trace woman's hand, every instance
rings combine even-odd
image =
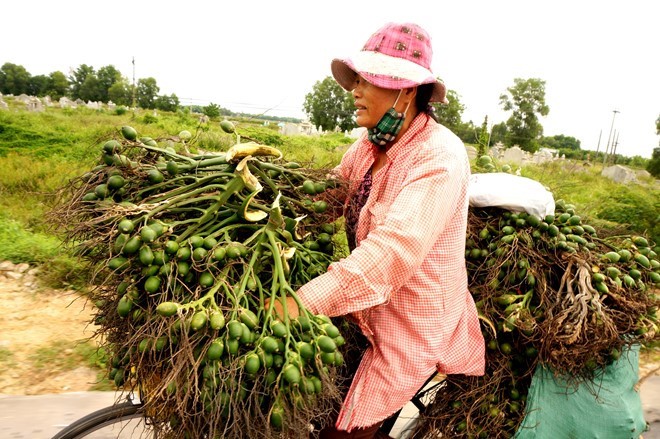
[[[290,296],[286,296],[286,305],[287,313],[290,319],[294,319],[299,316],[300,312],[297,302]],[[282,303],[282,299],[279,298],[273,302],[273,311],[276,317],[283,321],[284,318],[284,307]],[[268,311],[271,302],[269,298],[267,298],[264,304],[265,310]]]

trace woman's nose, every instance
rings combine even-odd
[[[354,98],[358,98],[361,95],[362,91],[362,86],[358,83],[356,83],[356,84],[352,91],[352,95]]]

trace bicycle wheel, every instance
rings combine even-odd
[[[142,409],[142,404],[126,401],[93,412],[69,425],[55,435],[52,439],[76,439],[80,438],[91,439],[106,439],[153,438],[156,434],[155,426],[151,424]]]

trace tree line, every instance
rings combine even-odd
[[[160,89],[155,78],[151,77],[139,79],[136,84],[132,84],[112,65],[102,67],[97,70],[86,64],[81,65],[67,76],[62,71],[55,71],[47,75],[32,75],[22,66],[7,62],[0,69],[0,93],[16,95],[25,94],[39,97],[48,96],[55,100],[65,97],[75,100],[80,99],[84,101],[101,102],[112,102],[121,106],[138,106],[145,109],[157,109],[165,111],[176,111],[181,103],[175,94],[167,95],[159,95]]]
[[[151,77],[138,79],[137,84],[132,84],[112,64],[96,70],[91,66],[83,64],[67,76],[59,70],[46,75],[32,75],[22,66],[7,62],[0,69],[0,93],[15,95],[25,94],[40,97],[48,96],[57,102],[62,96],[73,100],[112,103],[121,106],[175,112],[181,108],[180,101],[176,94],[164,95],[159,94],[160,89],[155,78]],[[236,117],[255,117],[255,115],[231,111],[212,102],[205,106],[195,105],[190,107],[192,112],[204,114],[212,119],[223,116]],[[292,122],[300,122],[297,118],[259,115],[258,119]]]
[[[551,111],[545,100],[545,81],[538,78],[515,78],[513,83],[499,98],[499,103],[504,111],[511,112],[507,121],[489,126],[487,115],[479,126],[472,121],[463,121],[463,113],[466,108],[457,92],[451,89],[447,92],[449,105],[433,104],[434,111],[440,122],[454,132],[464,143],[476,145],[480,153],[485,153],[487,147],[500,143],[507,147],[518,146],[523,150],[533,153],[542,148],[552,149],[570,159],[601,161],[606,159],[604,151],[590,151],[581,149],[581,140],[565,135],[544,136],[540,116],[545,116]],[[316,82],[311,92],[305,96],[303,107],[312,124],[326,131],[336,130],[349,131],[355,127],[353,99],[350,92],[345,91],[332,77],[328,77]],[[626,157],[615,153],[608,156],[608,163],[626,164],[645,168],[656,177],[660,177],[660,164],[651,166],[656,159],[660,162],[660,148],[655,148],[651,161],[640,156]]]

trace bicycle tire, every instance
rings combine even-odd
[[[142,404],[129,401],[125,401],[93,412],[75,421],[56,434],[52,439],[79,439],[84,438],[101,429],[115,424],[120,425],[133,419],[142,418],[146,418],[142,408]]]

